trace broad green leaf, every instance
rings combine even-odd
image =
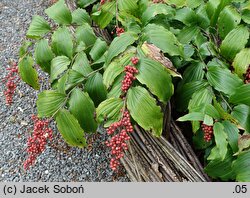
[[[232,153],[228,152],[226,156],[223,160],[218,159],[210,161],[208,164],[204,169],[205,172],[211,177],[215,179],[216,179],[220,178],[222,181],[226,181],[230,180],[235,179],[235,174],[231,166],[233,161]]]
[[[75,36],[78,43],[82,42],[81,41],[85,43],[86,48],[88,48],[94,45],[95,42],[97,38],[96,39],[95,33],[94,33],[92,28],[88,24],[84,24],[76,28]]]
[[[194,81],[200,81],[204,78],[205,70],[204,72],[205,65],[203,63],[199,62],[195,62],[190,65],[185,70],[183,74],[183,80],[181,82],[182,84]]]
[[[66,142],[67,143],[72,146],[76,146],[81,148],[87,146],[86,140],[84,137],[84,132],[77,120],[69,111],[65,109],[61,109],[57,114],[56,118],[56,122],[58,129],[61,134],[63,138]]]
[[[57,91],[60,93],[65,94],[66,92],[66,85],[68,77],[68,72],[66,72],[58,81],[57,87]]]
[[[27,54],[28,47],[29,48],[32,44],[32,42],[30,41],[24,40],[26,41],[23,41],[22,45],[19,50],[19,57],[21,57],[25,55],[26,54]]]
[[[119,75],[115,80],[112,86],[110,91],[108,93],[107,97],[110,98],[119,98],[121,96],[122,92],[122,82],[124,75]]]
[[[189,112],[196,111],[195,109],[198,107],[199,107],[199,109],[204,111],[206,107],[207,104],[211,104],[212,102],[213,96],[214,98],[214,93],[212,92],[210,88],[203,88],[194,92],[190,101],[188,105]]]
[[[239,131],[236,125],[228,121],[223,121],[222,123],[224,127],[224,130],[228,137],[228,142],[234,153],[238,151],[238,143],[239,135]]]
[[[232,167],[234,171],[236,174],[236,180],[242,182],[250,182],[250,168],[249,170],[250,162],[250,150],[248,151],[240,153],[237,159],[233,162]]]
[[[84,130],[86,132],[95,132],[97,128],[97,124],[94,117],[95,111],[95,107],[93,102],[87,93],[82,92],[79,88],[77,88],[72,92],[69,101],[69,110],[72,115],[77,119],[80,125]]]
[[[41,117],[49,117],[54,116],[55,113],[61,108],[65,105],[66,97],[66,95],[53,90],[46,90],[38,94],[37,104],[38,116]]]
[[[83,8],[84,8],[96,2],[97,1],[99,0],[77,0],[78,5]]]
[[[213,127],[213,132],[216,144],[216,146],[218,149],[219,155],[222,160],[224,160],[226,156],[228,148],[227,150],[227,147],[228,144],[227,139],[228,137],[224,130],[225,130],[223,125],[221,123],[217,122],[216,122]]]
[[[100,73],[96,73],[88,79],[85,85],[85,92],[86,90],[93,101],[94,101],[95,105],[96,106],[97,106],[103,101],[107,98],[107,91],[105,85],[103,83],[103,78],[101,74]]]
[[[242,85],[236,88],[238,89],[235,89],[235,93],[231,95],[230,99],[230,103],[231,102],[235,104],[244,104],[250,106],[250,84],[245,84],[243,85]]]
[[[144,32],[147,38],[147,42],[148,41],[152,43],[156,46],[160,48],[164,53],[167,53],[172,56],[177,55],[183,56],[184,54],[183,47],[179,42],[173,33],[161,26],[153,24],[150,24],[145,27]]]
[[[175,98],[178,105],[177,104],[177,109],[180,111],[185,111],[187,108],[190,100],[193,94],[193,93],[206,87],[208,87],[208,83],[204,81],[194,81],[185,84],[177,89],[177,91],[178,97]]]
[[[138,9],[137,1],[139,0],[127,0],[125,1],[118,1],[118,8],[120,12],[124,11],[128,13],[136,13],[136,12]]]
[[[93,71],[93,70],[90,65],[87,56],[84,52],[81,52],[77,54],[75,58],[74,65],[73,63],[72,69],[78,72],[84,76],[86,76]]]
[[[250,133],[250,107],[246,105],[242,105],[244,104],[236,106],[235,106],[232,112],[232,116],[239,122],[240,126],[246,130],[246,132]]]
[[[192,40],[195,38],[199,31],[199,30],[197,26],[186,26],[186,27],[182,29],[179,33],[177,37],[179,41],[183,44],[187,44]]]
[[[203,123],[209,126],[213,126],[214,122],[212,117],[206,114],[205,114]],[[200,124],[200,123],[199,122],[199,124]],[[200,127],[200,126],[199,125],[199,127]]]
[[[34,62],[31,56],[26,56],[22,58],[21,59],[18,65],[18,67],[19,73],[22,80],[32,87],[37,90],[40,88],[38,76],[38,74],[37,72],[33,67]]]
[[[170,17],[174,15],[175,14],[175,10],[171,7],[165,4],[160,4],[161,3],[157,4],[153,4],[146,9],[145,12],[143,12],[141,19],[143,24],[145,25],[146,24],[157,15],[162,14],[167,15],[165,16]]]
[[[72,18],[71,13],[69,9],[66,5],[64,1],[65,0],[59,0],[59,1],[50,7],[45,10],[45,13],[52,19],[59,24],[63,25],[67,25],[71,23],[72,22]]]
[[[55,57],[54,56],[50,47],[47,39],[42,39],[36,44],[35,53],[35,58],[36,62],[42,69],[44,71],[48,73],[50,73],[51,64],[51,60]]]
[[[206,114],[210,116],[215,119],[221,119],[222,118],[220,114],[216,108],[211,104],[206,104],[205,109],[205,114]]]
[[[45,21],[45,19],[40,16],[36,15],[34,16],[33,16],[32,20],[26,35],[28,36],[26,37],[33,38],[39,38],[43,36],[51,30],[51,29],[47,21]]]
[[[159,98],[159,100],[166,103],[170,98],[173,94],[174,90],[174,87],[172,83],[172,79],[170,75],[164,68],[160,63],[150,59],[144,58],[145,59],[140,59],[140,63],[138,65],[138,73],[136,76],[140,83],[144,84],[148,87],[151,92]]]
[[[74,70],[70,69],[68,71],[68,77],[66,86],[66,90],[67,90],[74,87],[78,84],[82,83],[86,78],[80,73]]]
[[[242,19],[245,23],[250,24],[250,10],[245,9],[245,10],[242,11]]]
[[[182,121],[180,122],[187,121],[203,121],[204,119],[205,114],[201,112],[193,112],[189,113],[177,119],[179,120],[176,121]]]
[[[99,123],[101,123],[106,120],[109,121],[110,124],[114,122],[119,120],[121,115],[121,110],[124,104],[121,98],[109,98],[100,103],[96,110],[97,119]]]
[[[131,59],[134,55],[135,51],[131,50],[133,51],[127,50],[129,51],[125,52],[111,62],[106,68],[103,75],[103,81],[107,88],[110,88],[114,81],[117,77],[119,75],[124,71],[124,67],[129,64]]]
[[[51,46],[53,51],[56,55],[64,55],[69,57],[70,58],[72,57],[73,49],[73,45],[72,36],[67,28],[68,27],[61,27],[57,29],[52,36],[52,42]]]
[[[100,27],[101,28],[105,28],[111,21],[115,15],[116,9],[116,2],[114,1],[110,2],[106,2],[104,5],[101,6],[101,10],[92,14],[92,18]]]
[[[196,8],[202,4],[203,0],[186,0],[186,3],[188,7],[192,8]]]
[[[197,25],[198,21],[198,17],[194,10],[190,8],[186,7],[179,9],[176,11],[176,15],[175,15],[174,19],[179,21],[188,26],[193,25]]]
[[[50,75],[51,73],[50,79],[52,83],[60,74],[61,74],[66,70],[67,70],[70,63],[71,62],[68,57],[64,56],[58,56],[54,58],[51,62],[51,68]]]
[[[241,20],[241,16],[240,15],[236,10],[234,7],[230,6],[226,6],[220,14],[218,21],[218,30],[221,38],[224,39],[229,32],[235,28],[239,24]]]
[[[152,131],[153,135],[157,136],[158,137],[160,136],[162,132],[163,118],[163,114],[161,111],[160,107],[156,105],[156,102],[154,98],[152,98],[146,89],[138,86],[139,87],[136,87],[130,88],[127,94],[127,104],[128,110],[129,110],[132,117],[143,129]]]
[[[220,47],[221,53],[223,56],[229,60],[233,60],[236,54],[242,50],[245,46],[248,40],[249,36],[249,32],[247,27],[243,26],[238,26],[238,27],[229,32],[223,41]]]
[[[181,7],[185,6],[186,4],[186,0],[168,0],[168,3],[171,4],[172,4],[178,7],[178,8]]]
[[[75,10],[72,13],[72,23],[74,23],[78,25],[84,25],[82,24],[86,23],[90,24],[91,22],[90,16],[89,15],[86,10],[79,8]]]
[[[232,72],[228,69],[223,68],[216,66],[212,67],[210,67],[208,68],[207,77],[209,83],[218,91],[220,91],[224,93],[229,96],[233,94],[237,88],[243,84],[243,82],[237,75],[230,73]]]
[[[238,53],[234,59],[233,64],[232,64],[234,68],[235,73],[238,74],[239,77],[243,78],[243,74],[245,74],[246,73],[248,68],[250,64],[250,48],[245,48],[243,49]]]
[[[91,51],[89,53],[90,57],[91,55],[92,60],[96,61],[106,52],[107,48],[107,43],[104,41],[98,38],[95,43],[91,49]]]
[[[135,38],[129,33],[124,33],[117,37],[112,41],[112,42],[109,48],[107,53],[106,64],[109,64],[114,57],[115,57],[127,49],[127,47],[135,42]]]

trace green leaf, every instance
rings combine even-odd
[[[186,27],[182,29],[179,33],[177,37],[179,41],[183,44],[187,44],[192,40],[195,38],[199,31],[199,30],[197,26],[186,26]]]
[[[182,84],[194,81],[200,81],[204,78],[205,70],[204,72],[205,65],[203,63],[199,62],[195,62],[190,65],[185,70],[183,74],[183,80],[181,81],[181,85]]]
[[[95,105],[96,106],[97,106],[103,101],[107,98],[107,91],[105,85],[103,83],[103,78],[101,74],[100,73],[96,73],[88,79],[85,85],[85,91],[87,91],[93,101],[94,101]]]
[[[235,89],[235,93],[231,95],[230,99],[230,103],[231,102],[235,104],[244,104],[250,106],[250,84],[245,84],[243,85],[242,85],[236,88],[238,89]]]
[[[84,137],[84,132],[77,120],[70,112],[65,109],[61,109],[57,114],[56,119],[56,123],[59,131],[63,137],[67,144],[71,145],[72,146],[76,146],[81,148],[87,146],[86,140]]]
[[[244,135],[243,135],[239,137],[238,142],[239,151],[235,154],[234,155],[242,153],[244,149],[245,151],[248,150],[249,150],[250,146],[250,135],[248,134]]]
[[[119,98],[121,96],[122,92],[122,82],[124,75],[119,75],[115,80],[110,91],[108,93],[107,97],[110,98]]]
[[[101,10],[92,14],[92,19],[96,22],[98,26],[103,29],[104,28],[109,24],[115,15],[116,9],[116,2],[114,1],[110,2],[107,2],[103,5],[101,6]]]
[[[109,64],[112,59],[116,56],[125,51],[129,45],[133,44],[135,42],[135,38],[129,33],[124,33],[120,35],[121,36],[115,38],[112,42],[109,48],[107,53],[106,64]]]
[[[59,24],[63,25],[67,25],[71,23],[72,22],[72,18],[71,13],[69,9],[65,4],[64,0],[59,0],[59,1],[50,7],[45,10],[45,13],[52,19]]]
[[[188,7],[192,8],[196,8],[202,4],[203,0],[187,0],[186,3]]]
[[[42,39],[36,44],[35,53],[35,58],[36,62],[42,69],[44,71],[48,73],[50,73],[51,65],[51,61],[54,57],[54,56],[50,47],[47,39]]]
[[[67,70],[70,63],[71,62],[68,57],[64,56],[58,56],[54,58],[51,62],[51,70],[50,75],[51,73],[50,79],[52,83],[60,74],[61,74],[66,70]]]
[[[205,114],[206,114],[210,116],[215,119],[221,119],[222,117],[216,108],[211,104],[206,104],[205,108],[205,112],[204,110]]]
[[[77,0],[78,5],[83,8],[84,8],[96,2],[98,0]]]
[[[168,0],[168,3],[171,4],[172,4],[179,8],[180,7],[182,7],[186,5],[186,0]]]
[[[124,11],[128,13],[136,13],[136,12],[138,9],[137,1],[139,0],[127,0],[125,1],[118,1],[118,8],[120,12]]]
[[[74,70],[70,69],[68,71],[68,77],[66,86],[66,90],[67,90],[74,87],[78,84],[82,83],[86,78],[80,73]]]
[[[146,85],[152,93],[158,97],[160,101],[164,102],[166,103],[170,98],[173,94],[174,90],[174,87],[172,83],[172,79],[170,75],[160,63],[150,59],[144,58],[140,59],[140,63],[138,65],[138,75],[136,75],[136,77],[139,81],[141,83]]]
[[[64,55],[69,57],[70,58],[72,57],[73,49],[73,45],[72,36],[67,28],[68,27],[61,27],[56,30],[52,36],[52,42],[51,46],[53,51],[56,55]]]
[[[107,43],[104,41],[98,38],[95,43],[94,45],[89,53],[90,57],[91,55],[92,60],[96,61],[106,52],[107,48]]]
[[[204,81],[194,81],[185,84],[181,87],[177,89],[177,93],[178,97],[175,98],[178,105],[177,104],[177,109],[180,111],[185,111],[187,108],[190,100],[194,92],[198,91],[204,88],[208,87],[208,83]]]
[[[116,121],[118,121],[121,115],[121,110],[123,106],[123,102],[121,98],[110,98],[106,100],[105,100],[99,104],[99,105],[96,110],[97,118],[98,122],[101,123],[106,120],[108,120],[110,124]]]
[[[227,181],[231,179],[235,179],[235,174],[231,166],[233,161],[232,153],[228,152],[226,156],[223,160],[218,159],[210,161],[206,167],[204,169],[205,172],[211,177],[216,179],[219,178],[223,181]]]
[[[27,57],[23,57],[19,63],[18,66],[19,73],[22,80],[35,89],[38,90],[40,87],[39,83],[38,74],[37,72],[33,67],[34,62],[31,56],[25,56]]]
[[[168,17],[170,17],[174,15],[175,14],[175,10],[171,7],[165,4],[160,4],[161,3],[157,4],[153,4],[146,9],[145,12],[143,12],[141,19],[143,24],[145,25],[146,24],[152,19],[156,16],[160,14],[163,14],[167,16]]]
[[[228,146],[227,137],[228,137],[224,130],[224,126],[221,123],[217,122],[216,122],[213,127],[213,133],[215,138],[216,146],[218,149],[219,155],[222,161],[223,160],[224,160],[226,156],[227,152],[227,144]]]
[[[239,122],[240,126],[246,130],[246,132],[250,133],[250,107],[246,105],[242,105],[244,104],[236,106],[235,106],[232,112],[232,116]]]
[[[250,10],[245,9],[245,10],[242,11],[242,19],[245,23],[250,24]]]
[[[28,36],[26,37],[33,38],[39,38],[43,36],[51,30],[51,29],[48,23],[41,16],[36,15],[34,16],[33,16],[32,20],[26,35]]]
[[[31,41],[27,41],[25,40],[22,44],[22,45],[19,50],[19,57],[20,57],[24,56],[27,52],[28,48],[32,45],[32,42]]]
[[[129,90],[127,94],[127,106],[130,112],[132,117],[143,129],[152,131],[153,135],[157,136],[158,137],[160,136],[162,132],[163,118],[163,114],[161,111],[160,107],[156,105],[156,102],[154,98],[152,98],[146,89],[138,86],[139,87],[134,87],[130,89]]]
[[[66,72],[58,81],[57,87],[57,91],[60,93],[65,94],[66,92],[66,84],[68,76],[68,72]]]
[[[74,23],[78,25],[84,25],[82,24],[86,23],[90,24],[91,22],[90,16],[89,15],[86,10],[79,8],[75,10],[72,13],[72,23]]]
[[[113,83],[117,76],[118,76],[124,71],[124,67],[117,62],[116,61],[112,61],[114,62],[111,62],[105,71],[103,75],[103,82],[107,88],[111,88],[110,87]]]
[[[87,132],[95,132],[97,128],[97,124],[94,117],[95,109],[94,103],[93,102],[87,93],[82,92],[81,90],[77,88],[72,92],[69,101],[69,110],[72,115],[76,118],[83,129]]]
[[[243,152],[240,154],[239,155],[237,159],[233,162],[232,167],[234,171],[236,174],[236,180],[242,182],[250,182],[250,168],[249,170],[250,162],[250,151],[246,151],[248,152]]]
[[[73,65],[72,68],[74,70],[78,72],[84,76],[86,76],[94,70],[90,67],[89,61],[86,54],[83,52],[81,52],[77,54]]]
[[[66,95],[53,90],[46,90],[38,94],[37,104],[38,116],[41,117],[50,117],[54,115],[58,110],[64,106],[66,98]]]
[[[152,43],[156,46],[160,48],[164,53],[167,53],[172,56],[177,55],[183,56],[184,54],[183,47],[179,42],[173,33],[161,26],[153,24],[150,24],[145,27],[144,32],[147,38],[147,42],[148,41]]]
[[[237,75],[230,73],[232,72],[228,69],[223,68],[221,67],[213,66],[212,68],[212,66],[208,68],[207,77],[209,83],[218,91],[220,91],[224,93],[229,96],[233,94],[237,88],[243,84],[243,82]]]
[[[207,148],[208,147],[212,144],[212,141],[206,142],[208,141],[205,141],[204,137],[204,133],[201,129],[197,131],[193,136],[193,143],[195,147],[195,149],[201,150],[202,148],[202,150]]]
[[[250,48],[245,48],[243,49],[238,53],[234,59],[233,64],[232,64],[234,68],[235,73],[238,74],[239,77],[243,78],[243,74],[245,74],[246,73],[248,68],[250,64]]]
[[[219,34],[222,39],[224,39],[229,32],[235,28],[239,24],[241,20],[241,16],[240,15],[236,10],[234,7],[230,6],[226,6],[220,14],[218,21],[218,28]]]
[[[176,121],[182,121],[180,122],[187,121],[203,121],[204,119],[205,114],[200,112],[193,112],[189,113],[177,119],[179,120]]]
[[[224,131],[227,133],[228,139],[229,144],[232,149],[232,150],[234,153],[238,151],[238,143],[239,135],[239,131],[236,125],[231,123],[232,122],[227,121],[223,121],[222,123],[224,127]]]
[[[194,10],[190,9],[192,8],[185,7],[180,9],[179,8],[176,12],[176,14],[174,18],[174,19],[179,21],[188,26],[193,25],[197,25],[198,21],[198,17]]]
[[[75,36],[78,43],[82,42],[81,41],[85,43],[86,48],[90,48],[88,47],[93,46],[96,41],[97,37],[96,39],[95,33],[94,33],[92,28],[87,24],[82,24],[84,25],[77,27],[79,28],[76,28]]]
[[[238,52],[244,48],[247,43],[249,36],[249,32],[247,27],[243,26],[238,26],[238,27],[229,32],[223,41],[220,47],[221,53],[223,56],[229,60],[233,60],[235,56]]]

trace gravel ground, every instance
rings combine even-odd
[[[59,134],[54,140],[54,145],[48,145],[46,151],[38,157],[36,165],[27,171],[23,171],[23,162],[27,156],[25,151],[27,138],[32,127],[31,115],[36,113],[36,107],[35,103],[37,96],[37,92],[32,89],[24,83],[19,83],[14,99],[14,103],[10,107],[5,105],[5,99],[3,93],[4,89],[4,85],[1,81],[0,92],[0,148],[1,152],[0,159],[0,181],[53,181],[57,182],[62,181],[128,181],[125,173],[115,174],[109,169],[108,151],[103,144],[106,136],[98,134],[93,137],[94,141],[87,149],[70,148],[64,143]],[[10,59],[17,61],[18,57],[18,49],[24,36],[33,14],[43,15],[43,10],[48,6],[48,2],[44,0],[0,0],[0,19],[1,23],[0,36],[0,51],[1,55],[0,70],[0,80],[7,74],[6,68]],[[41,72],[42,78],[47,78]],[[43,85],[43,89],[46,89],[47,85]]]

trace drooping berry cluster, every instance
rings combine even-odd
[[[117,36],[120,36],[123,32],[124,34],[124,29],[119,27],[116,27],[116,32]]]
[[[117,170],[120,164],[119,160],[124,156],[123,152],[128,149],[128,145],[127,145],[126,141],[130,139],[129,135],[127,134],[133,132],[133,127],[130,120],[130,115],[127,109],[123,113],[122,118],[121,120],[110,125],[110,126],[107,131],[108,135],[111,135],[115,134],[110,140],[106,142],[106,145],[111,148],[111,153],[112,157],[110,162],[110,166],[112,170]]]
[[[29,155],[27,160],[24,163],[24,169],[29,169],[35,162],[38,155],[42,153],[45,149],[46,144],[48,139],[52,140],[52,134],[53,132],[51,128],[49,128],[49,120],[42,120],[37,117],[38,116],[32,115],[32,119],[34,122],[34,126],[32,136],[28,138],[27,147],[27,151]]]
[[[250,83],[250,64],[249,67],[245,75],[245,82],[246,84]]]
[[[212,139],[213,133],[213,126],[209,126],[203,123],[202,123],[201,127],[203,132],[204,132],[204,139],[207,143],[208,142]]]
[[[11,62],[11,67],[6,69],[9,71],[9,72],[7,76],[3,79],[4,83],[6,81],[5,87],[6,85],[6,90],[4,92],[5,97],[6,101],[6,105],[11,105],[13,101],[13,97],[16,87],[16,82],[19,80],[18,71],[17,63],[13,62],[12,64]]]
[[[122,90],[125,94],[126,93],[132,84],[133,82],[136,78],[134,75],[138,73],[138,71],[135,67],[128,65],[126,66],[125,67],[125,73],[126,71],[124,78],[122,82]]]

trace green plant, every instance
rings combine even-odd
[[[189,112],[177,120],[182,121],[191,121],[194,134],[194,143],[198,149],[205,149],[206,171],[211,177],[226,180],[250,181],[250,171],[246,168],[250,161],[249,139],[250,117],[250,86],[247,73],[250,63],[249,35],[250,13],[250,5],[248,1],[240,0],[212,0],[208,1],[196,0],[167,0],[158,2],[147,0],[121,0],[101,1],[101,4],[95,0],[77,0],[80,7],[72,12],[68,9],[63,0],[59,0],[56,4],[46,10],[46,14],[58,24],[52,27],[40,16],[34,16],[26,36],[34,40],[23,43],[20,52],[19,70],[22,79],[35,89],[39,89],[38,76],[36,71],[33,67],[33,59],[29,49],[30,45],[35,45],[34,57],[36,62],[45,72],[49,73],[52,90],[47,90],[40,93],[37,101],[38,117],[54,117],[59,130],[66,142],[72,146],[82,147],[86,145],[84,133],[91,133],[96,131],[98,125],[104,123],[104,127],[109,127],[110,134],[114,135],[111,140],[119,137],[123,129],[128,131],[125,124],[120,124],[126,116],[132,124],[136,123],[156,136],[161,136],[163,125],[163,110],[170,98],[174,95],[175,109],[183,113]],[[92,25],[94,23],[112,33],[115,26],[117,35],[110,43],[103,38],[95,35]],[[119,138],[118,143],[119,156],[113,152],[112,144],[106,142],[112,149],[112,154],[116,156],[111,162],[112,169],[116,169],[118,162],[113,162],[123,156],[119,150],[124,141]],[[208,131],[211,136],[204,141],[204,133],[200,126],[211,126]],[[136,56],[140,62],[134,62]],[[90,14],[85,9],[92,9]],[[174,84],[177,89],[174,94]],[[123,133],[125,140],[127,133]]]

